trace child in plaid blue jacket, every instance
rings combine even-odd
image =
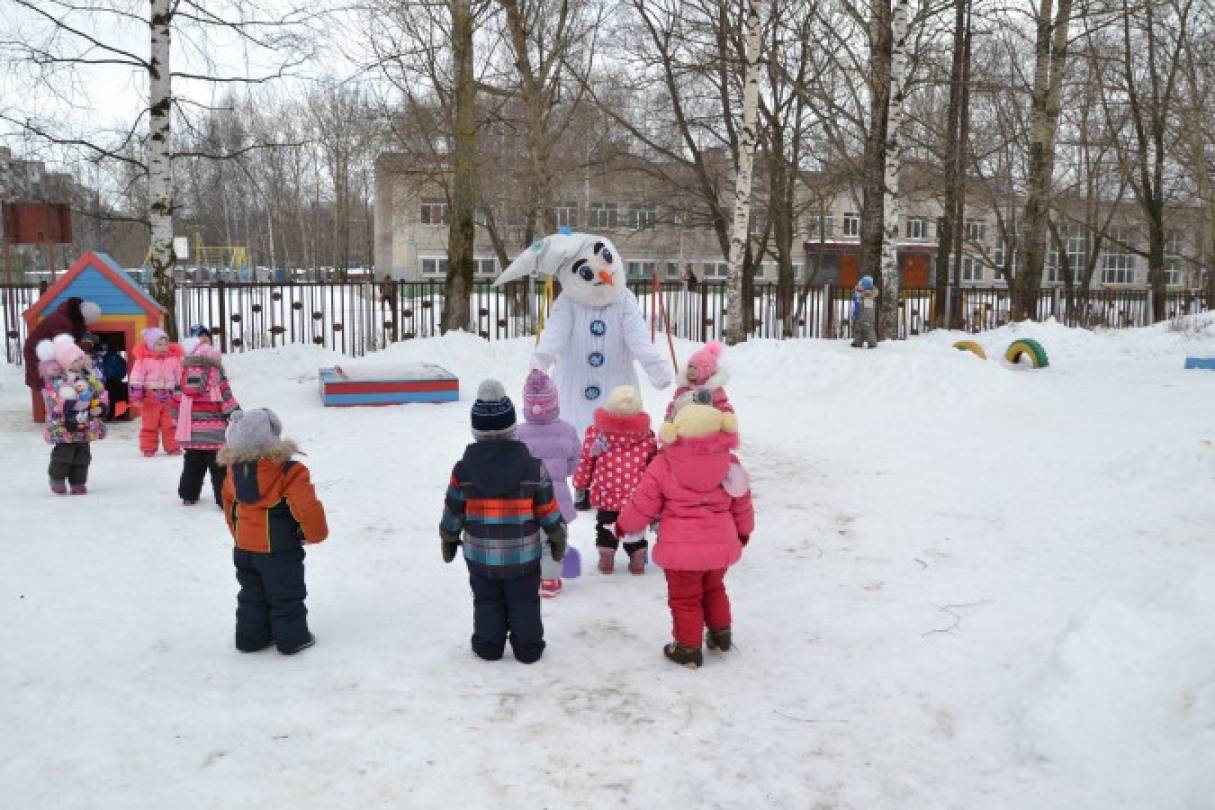
[[[474,631],[471,641],[473,651],[484,660],[501,659],[508,636],[516,659],[529,664],[540,659],[545,646],[539,596],[540,560],[546,538],[554,561],[561,562],[566,548],[566,531],[550,479],[541,462],[531,456],[525,444],[515,440],[516,419],[513,405],[498,380],[487,380],[481,384],[471,414],[474,439],[453,469],[440,528],[444,562],[451,562],[462,544],[474,599]]]

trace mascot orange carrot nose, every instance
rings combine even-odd
[[[601,270],[598,274],[599,278],[605,283],[609,285],[614,285],[614,280],[612,274],[606,270]]]

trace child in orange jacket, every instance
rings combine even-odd
[[[304,566],[304,545],[322,542],[328,534],[325,512],[310,481],[308,468],[291,459],[299,451],[294,442],[281,440],[281,421],[271,410],[265,408],[233,412],[226,434],[226,445],[218,454],[218,462],[229,468],[221,494],[225,518],[235,542],[234,561],[239,586],[235,644],[241,652],[256,652],[275,643],[280,653],[291,655],[315,644],[306,621]]]

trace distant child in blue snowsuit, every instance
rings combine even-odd
[[[95,374],[100,378],[107,392],[109,401],[108,409],[105,415],[106,420],[114,419],[114,408],[120,402],[125,402],[127,398],[126,386],[123,381],[127,373],[127,364],[119,353],[111,351],[106,343],[99,343],[93,358]]]
[[[851,315],[853,338],[851,346],[858,348],[866,344],[871,348],[877,347],[876,332],[876,299],[877,295],[872,276],[864,275],[854,289],[852,300],[852,310]]]

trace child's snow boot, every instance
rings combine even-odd
[[[196,504],[199,502],[195,499],[183,499],[182,501],[183,505],[187,506],[191,506]]]
[[[676,640],[664,646],[663,650],[665,657],[674,663],[684,666],[690,669],[697,669],[703,665],[703,654],[701,648],[683,645]]]
[[[706,636],[706,646],[711,653],[720,654],[727,652],[731,649],[731,629],[729,627],[719,630],[708,630]]]
[[[68,490],[66,483],[61,480],[50,480],[50,489],[54,494],[61,495],[66,495]]]
[[[87,494],[87,486],[84,484],[73,484],[70,489],[71,495],[82,495]]]
[[[294,655],[314,645],[316,640],[315,636],[310,633],[305,641],[294,647],[289,649],[280,648],[280,652],[285,655]]]
[[[590,497],[589,490],[575,490],[575,509],[578,511],[588,511],[592,509],[592,505],[590,501]]]
[[[547,599],[552,599],[558,596],[562,591],[562,579],[543,579],[540,585],[540,597]]]
[[[632,551],[629,556],[628,571],[634,575],[644,575],[646,564],[646,549],[643,548]]]
[[[598,569],[601,574],[612,574],[614,569],[614,561],[615,549],[607,547],[602,546],[598,547],[599,557]]]

